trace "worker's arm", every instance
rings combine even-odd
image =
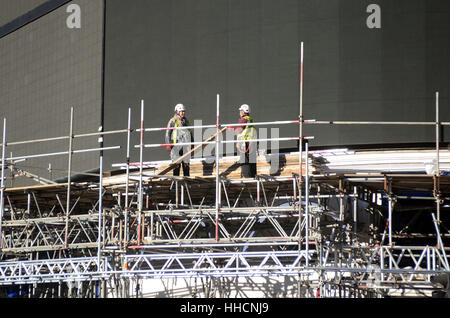
[[[166,144],[170,144],[171,142],[171,138],[173,131],[173,129],[168,129],[166,132],[165,138],[165,142]],[[171,119],[168,124],[167,127],[168,128],[174,128],[175,126],[175,121]],[[170,150],[171,148],[171,146],[166,146],[167,150]]]
[[[237,134],[241,133],[245,128],[245,124],[244,126],[236,126],[234,129],[235,133]],[[243,118],[239,118],[241,119],[237,122],[240,123],[246,124],[247,123],[247,119]]]

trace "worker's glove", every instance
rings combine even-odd
[[[167,151],[171,151],[171,150],[173,146],[169,145],[166,146]]]

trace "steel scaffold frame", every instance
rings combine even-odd
[[[438,93],[436,96],[436,122],[333,122],[304,120],[301,99],[299,120],[259,123],[254,125],[269,125],[299,124],[300,137],[260,139],[263,141],[299,140],[299,173],[288,177],[258,176],[255,180],[227,179],[219,174],[220,151],[215,152],[216,174],[214,178],[180,178],[144,173],[143,149],[162,145],[144,145],[144,132],[164,131],[168,128],[144,128],[144,104],[142,100],[140,129],[131,129],[131,110],[128,108],[128,129],[73,135],[73,109],[71,109],[70,132],[67,136],[10,143],[6,142],[6,118],[3,126],[0,230],[1,240],[0,285],[47,284],[58,282],[118,281],[116,295],[128,295],[119,289],[127,285],[128,280],[146,278],[292,276],[320,291],[320,296],[348,295],[349,291],[341,293],[341,289],[349,288],[355,293],[371,290],[374,295],[384,295],[398,288],[430,291],[436,288],[429,279],[435,274],[449,273],[448,248],[444,246],[440,230],[442,193],[439,165],[439,127],[450,124],[439,121]],[[393,178],[382,174],[382,189],[374,190],[365,184],[379,182],[380,175],[365,176],[366,182],[354,182],[344,175],[310,175],[308,168],[312,162],[307,142],[303,150],[303,142],[313,137],[303,137],[303,124],[360,125],[428,125],[436,127],[436,149],[437,169],[433,179],[433,198],[436,203],[436,216],[432,213],[437,238],[435,246],[398,246],[394,244],[392,217],[397,197],[392,187]],[[102,163],[98,182],[75,183],[71,181],[71,164],[73,155],[80,152],[116,150],[121,147],[101,147],[93,149],[72,150],[73,139],[125,133],[127,138],[126,174],[120,183],[104,184]],[[41,189],[30,187],[26,189],[6,189],[4,172],[8,162],[14,167],[20,159],[68,155],[68,182]],[[6,147],[10,146],[69,139],[69,151],[7,158]],[[385,232],[380,230],[367,241],[361,240],[358,224],[358,205],[363,202],[369,205],[365,211],[373,219],[384,213],[387,221]],[[140,134],[139,164],[130,163],[130,136],[133,131]],[[217,100],[217,124],[192,128],[221,128],[238,124],[221,125],[219,119],[219,94]],[[376,203],[372,195],[386,195],[388,204],[386,209]],[[233,142],[217,139],[213,142],[196,142],[190,144],[214,144],[217,150],[222,144]],[[336,209],[331,208],[327,199],[339,202]],[[301,50],[301,73],[303,73],[303,42]],[[130,172],[132,166],[139,168],[139,173]],[[350,202],[351,208],[345,209],[345,201]],[[66,203],[60,199],[66,194]]]

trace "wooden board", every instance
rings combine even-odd
[[[298,174],[299,172],[298,154],[295,153],[291,154],[284,154],[273,156],[270,163],[265,155],[261,155],[257,157],[257,174],[261,175],[282,176],[292,176],[292,174]],[[230,157],[221,157],[219,164],[219,174],[223,177],[233,179],[237,179],[241,178],[241,167],[238,156],[234,156]],[[190,162],[190,177],[208,177],[215,176],[216,170],[215,160],[209,163],[208,163],[206,159],[201,161],[196,160]],[[157,169],[164,171],[168,165],[162,165]],[[310,173],[316,170],[314,166],[310,164]],[[305,165],[303,165],[303,174],[305,174]],[[279,160],[278,165],[275,160],[275,159]]]
[[[197,151],[206,147],[206,144],[200,144],[195,147],[190,151],[171,163],[170,165],[158,171],[157,171],[156,175],[164,175],[169,172],[176,168],[184,159],[190,156],[191,156]],[[228,128],[224,127],[217,133],[211,136],[204,141],[206,142],[210,142],[214,140],[218,134],[222,134]]]

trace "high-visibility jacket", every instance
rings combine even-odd
[[[246,153],[249,152],[250,148],[250,144],[251,143],[247,142],[252,140],[257,139],[257,133],[255,127],[252,125],[245,125],[241,132],[237,133],[237,139],[242,142],[237,143],[236,146],[238,151],[242,153]],[[254,122],[252,118],[248,115],[245,116],[241,118],[244,119],[246,124]]]
[[[251,140],[256,139],[256,130],[253,125],[245,125],[243,130],[239,133],[237,135],[238,140]],[[247,115],[242,118],[246,120],[246,123],[252,123],[254,122],[252,118],[248,115]]]
[[[181,137],[182,138],[184,142],[191,142],[193,141],[193,137],[191,129],[182,130],[176,129],[168,129],[166,132],[165,141],[168,145],[170,143],[175,144],[179,142],[180,142]],[[174,116],[174,117],[170,119],[168,123],[167,128],[174,128],[181,127],[190,126],[189,122],[186,117],[182,118],[181,118],[177,115]]]

